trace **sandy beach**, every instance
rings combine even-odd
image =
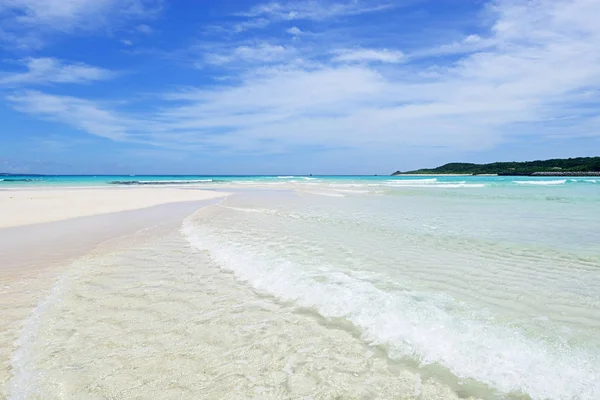
[[[187,185],[91,186],[81,177],[81,187],[33,184],[0,191],[0,399],[185,399],[396,398],[426,400],[523,399],[598,399],[600,304],[596,295],[599,283],[597,179],[437,177],[426,180],[379,177],[301,179],[284,176],[277,178],[247,178]]]
[[[163,188],[130,187],[124,188],[87,188],[9,189],[0,191],[0,228],[34,224],[57,221],[86,216],[110,213],[145,208],[168,203],[198,201],[225,196],[226,193],[188,188],[182,189],[173,187]]]
[[[213,191],[171,188],[50,188],[46,189],[10,189],[0,191],[0,282],[0,318],[2,322],[0,330],[0,399],[7,396],[6,385],[11,375],[11,361],[19,333],[23,328],[25,321],[39,302],[46,296],[61,274],[66,271],[74,260],[92,253],[128,245],[137,238],[143,236],[147,237],[178,228],[182,220],[208,202],[224,197],[227,193]]]

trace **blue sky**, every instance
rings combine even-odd
[[[0,13],[0,171],[41,173],[172,174],[381,174],[457,161],[478,162],[600,155],[600,1],[596,0],[428,0],[299,0],[295,1],[139,0],[1,0]]]

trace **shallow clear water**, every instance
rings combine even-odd
[[[342,178],[251,180],[244,184],[258,190],[244,190],[187,218],[180,231],[115,254],[81,260],[66,273],[46,301],[38,305],[22,334],[13,361],[14,375],[9,386],[10,398],[253,398],[403,398],[568,399],[591,400],[600,398],[600,206],[600,185],[585,178],[567,179],[488,177],[447,177],[435,179]]]
[[[256,292],[249,286],[240,283],[209,259],[208,254],[190,245],[181,233],[175,232],[130,249],[77,262],[58,282],[47,299],[40,303],[29,319],[19,339],[19,347],[12,358],[13,376],[8,386],[9,399],[122,399],[141,398],[164,399],[209,399],[364,398],[411,398],[416,394],[425,399],[457,399],[456,395],[449,386],[389,360],[382,349],[368,345],[351,326],[327,320],[313,312]]]
[[[325,186],[338,191],[352,190],[358,188],[378,186],[385,188],[403,187],[422,188],[469,188],[519,186],[588,186],[600,183],[600,177],[571,177],[567,178],[553,177],[542,177],[478,176],[323,176],[263,175],[255,176],[233,175],[220,176],[205,175],[71,175],[24,175],[20,176],[0,176],[0,188],[19,187],[31,188],[45,186],[102,186],[147,185],[180,185],[184,184],[208,187],[210,186],[239,185],[246,187],[277,187],[282,185]]]

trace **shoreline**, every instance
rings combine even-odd
[[[143,187],[112,188],[108,187],[96,188],[80,187],[82,188],[62,188],[8,189],[0,191],[0,209],[4,210],[0,216],[0,228],[12,227],[72,219],[80,217],[141,209],[163,204],[205,200],[229,196],[230,193],[198,189],[194,190],[170,187],[169,188]]]
[[[483,176],[483,175],[463,174],[392,174],[391,176],[395,177],[404,176],[409,177],[430,176],[457,176],[461,177],[462,176]],[[496,175],[485,175],[488,176],[498,176]]]
[[[0,398],[31,398],[38,392],[55,399],[60,391],[69,398],[115,397],[132,387],[129,397],[223,398],[233,391],[253,397],[258,386],[264,395],[289,393],[289,397],[319,397],[339,389],[338,397],[375,396],[370,387],[361,392],[366,379],[374,379],[383,398],[413,393],[415,385],[426,399],[493,398],[504,385],[504,370],[519,373],[510,390],[537,398],[539,393],[568,398],[592,386],[600,366],[592,361],[590,370],[577,375],[579,386],[564,387],[558,364],[577,371],[579,357],[595,357],[597,309],[594,287],[597,269],[598,216],[594,211],[599,187],[584,182],[555,201],[550,189],[534,186],[513,197],[510,183],[479,195],[459,190],[438,197],[437,191],[382,192],[355,190],[344,199],[298,194],[299,189],[267,190],[251,187],[223,199],[170,203],[148,208],[0,229],[0,254],[5,254],[0,270],[0,320],[6,321],[0,330]],[[572,337],[582,346],[561,348],[559,353],[536,334],[547,325],[552,333],[556,327],[575,326],[582,333]],[[529,321],[534,306],[545,319],[523,326],[537,335],[522,337],[512,322]],[[408,340],[416,340],[414,357],[401,360],[393,350]],[[570,325],[562,310],[569,306],[591,322]],[[498,371],[479,370],[501,349],[511,357],[498,359]],[[443,371],[418,364],[422,356],[437,360],[448,368]],[[135,188],[124,192],[164,194],[162,189]],[[541,353],[540,367],[528,368],[527,362]],[[100,202],[98,194],[115,190],[95,190],[87,202]],[[416,298],[405,287],[434,295]],[[472,275],[478,284],[455,285]],[[548,379],[562,385],[546,392]],[[450,345],[460,349],[457,355],[443,351]],[[444,326],[432,338],[430,326]],[[381,345],[363,339],[366,331]],[[460,181],[468,179],[446,178],[437,181]],[[566,292],[564,288],[578,288],[576,293]],[[152,385],[136,386],[147,379]],[[406,267],[396,268],[400,259]],[[180,199],[181,189],[172,198]]]
[[[391,176],[399,177],[400,176],[412,177],[425,176],[457,176],[462,177],[466,176],[479,177],[490,177],[494,176],[511,177],[596,177],[600,176],[600,172],[594,171],[589,171],[585,172],[537,172],[526,174],[506,174],[502,173],[492,174],[437,174],[433,173],[411,174],[410,173],[404,174],[392,174]]]
[[[114,195],[108,203],[115,212],[101,212],[109,209],[95,207],[106,197],[100,196],[95,199],[86,191],[85,207],[68,208],[74,204],[66,191],[52,190],[53,198],[34,197],[36,201],[26,202],[14,202],[10,213],[3,213],[0,222],[0,253],[2,257],[0,268],[0,318],[3,322],[0,331],[0,399],[6,396],[6,385],[12,375],[12,359],[21,330],[31,313],[48,294],[59,278],[78,260],[128,248],[138,242],[156,237],[179,228],[183,220],[204,206],[216,203],[229,193],[209,193],[198,191],[189,195],[180,196],[178,191],[160,194],[156,197],[143,200],[137,195],[129,192],[141,192],[146,196],[156,192],[138,188],[127,190],[127,194],[141,200],[135,204],[129,203],[129,207],[138,207],[122,211]],[[43,214],[53,210],[53,204],[61,217],[74,216],[53,221]],[[157,201],[169,201],[164,203],[143,207]],[[55,203],[58,197],[63,204]],[[6,190],[0,196],[7,196]],[[191,201],[185,199],[196,197]]]

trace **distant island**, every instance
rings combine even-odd
[[[409,175],[413,174],[434,175],[456,174],[465,175],[498,175],[521,176],[600,176],[600,157],[581,157],[579,158],[556,159],[521,162],[498,162],[486,164],[462,163],[451,163],[432,169],[422,169],[410,171],[396,171],[391,175]]]

